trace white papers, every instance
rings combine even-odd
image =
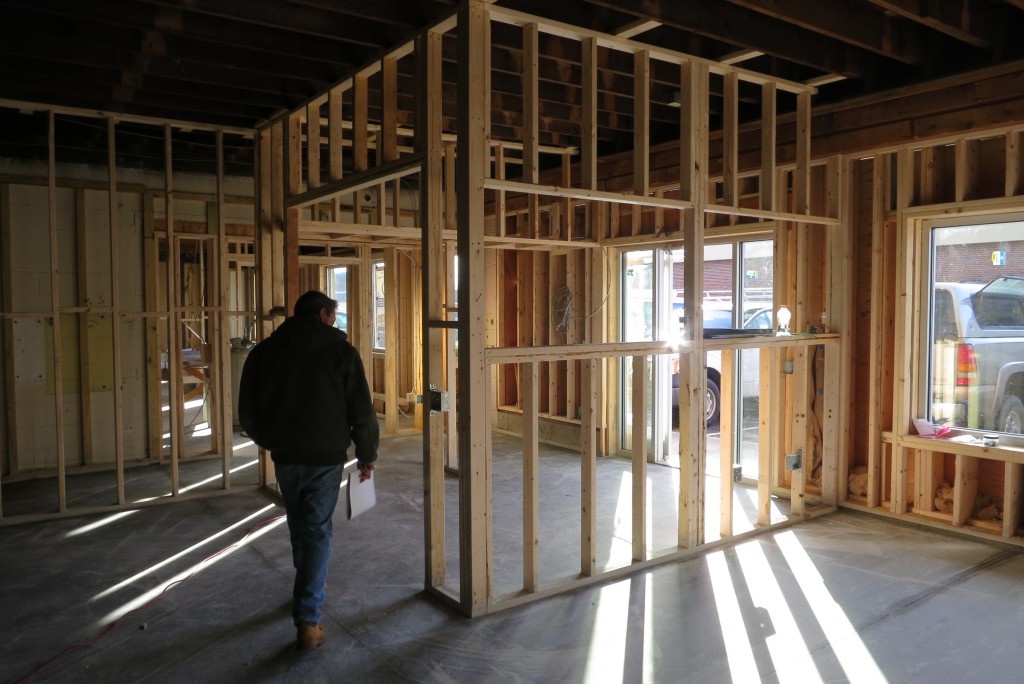
[[[375,488],[373,475],[365,481],[360,482],[360,473],[358,468],[349,474],[347,489],[347,516],[350,520],[374,506],[376,502]]]
[[[935,435],[935,428],[933,424],[927,420],[915,418],[913,421],[919,435],[924,436],[931,436]]]

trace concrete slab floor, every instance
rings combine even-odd
[[[378,472],[378,507],[349,523],[339,509],[326,610],[327,644],[311,654],[296,654],[290,615],[291,558],[280,509],[269,496],[252,491],[119,513],[0,528],[0,681],[49,682],[646,682],[1018,682],[1024,669],[1024,556],[1016,549],[900,524],[869,515],[842,511],[682,562],[663,565],[632,576],[470,621],[423,593],[421,448],[418,436],[384,440]],[[545,448],[542,458],[542,528],[556,535],[542,546],[542,572],[554,577],[571,570],[578,545],[558,540],[579,535],[568,518],[578,496],[573,455]],[[495,434],[495,566],[499,588],[517,585],[515,510],[520,504],[512,465],[518,442]],[[615,565],[619,544],[629,544],[617,530],[618,460],[602,460],[599,514],[604,522],[603,562]]]

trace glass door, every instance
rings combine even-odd
[[[621,339],[625,342],[651,341],[655,339],[656,286],[655,250],[624,252],[621,263],[622,302],[621,311]],[[620,394],[622,449],[632,450],[633,438],[632,430],[633,422],[632,398],[634,373],[632,358],[624,357],[621,366],[621,390]],[[649,426],[653,423],[651,381],[648,373],[647,398],[648,415],[645,424]]]

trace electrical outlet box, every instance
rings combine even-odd
[[[741,482],[742,478],[742,465],[738,464],[733,464],[733,482],[736,483]]]
[[[785,468],[788,470],[800,470],[802,467],[802,453],[799,449],[796,454],[787,454],[786,457]]]

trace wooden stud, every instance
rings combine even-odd
[[[445,302],[448,307],[445,321],[454,322],[458,319],[455,285],[457,245],[450,241],[445,243],[445,264],[443,272],[445,293]],[[457,368],[458,364],[456,352],[457,330],[448,329],[446,333],[445,346],[445,386],[449,394],[449,405],[457,407],[458,393]],[[448,438],[446,467],[455,472],[459,471],[460,464],[459,457],[458,420],[457,411],[449,411],[446,417]],[[454,210],[451,215],[454,223]]]
[[[57,464],[58,511],[63,514],[67,509],[65,437],[64,430],[62,345],[60,303],[57,216],[57,202],[55,144],[55,118],[52,109],[48,114],[48,207],[51,313],[55,425]]]
[[[506,194],[504,190],[498,190],[495,199],[495,219],[497,226],[496,235],[503,237],[506,235],[507,208],[506,201]],[[494,177],[500,180],[505,178],[505,147],[499,143],[495,148]]]
[[[729,72],[724,76],[723,91],[723,151],[722,155],[723,173],[723,201],[726,205],[736,207],[739,203],[739,179],[738,175],[739,133],[738,110],[739,106],[738,85],[738,75],[734,72]],[[735,223],[736,217],[730,215],[730,223]]]
[[[88,330],[93,314],[83,314],[78,316],[79,342],[79,381],[80,387],[79,414],[81,422],[81,446],[83,464],[90,465],[94,463],[93,442],[92,382],[91,363],[91,345]],[[91,303],[89,295],[90,267],[89,259],[86,202],[86,189],[78,188],[75,192],[77,263],[78,306],[88,307]]]
[[[1008,538],[1017,536],[1017,529],[1020,525],[1021,489],[1022,485],[1021,480],[1024,467],[1020,463],[1006,462],[1004,470],[1003,503],[1003,523],[1002,536]]]
[[[399,429],[398,408],[398,352],[401,345],[399,337],[399,306],[402,301],[398,287],[399,279],[399,266],[397,249],[387,247],[384,251],[385,259],[385,328],[386,334],[384,354],[385,431],[389,434],[397,434]]]
[[[233,428],[231,356],[229,345],[231,320],[227,312],[230,308],[231,291],[229,277],[228,244],[225,211],[224,152],[223,130],[216,130],[215,137],[217,178],[216,183],[216,231],[217,239],[215,243],[216,265],[214,270],[217,306],[219,310],[215,315],[217,334],[214,338],[217,363],[214,367],[220,390],[220,439],[217,447],[222,455],[222,474],[224,490],[231,487],[231,458],[233,454]]]
[[[794,370],[792,384],[794,389],[793,395],[792,438],[791,450],[801,456],[801,465],[791,471],[790,502],[790,516],[805,516],[805,494],[806,482],[813,459],[808,438],[810,404],[809,400],[810,386],[810,356],[806,347],[798,347],[791,350]]]
[[[337,87],[330,89],[328,97],[328,143],[329,165],[329,181],[334,182],[340,181],[343,177],[343,162],[344,134],[342,122],[343,110],[342,89]],[[335,220],[340,220],[340,216],[335,215]]]
[[[588,358],[582,365],[581,463],[581,575],[592,576],[596,570],[596,536],[597,532],[596,511],[596,475],[598,412],[600,396],[598,390],[598,360]]]
[[[159,319],[154,316],[145,318],[146,369],[148,442],[148,458],[155,462],[161,458],[163,436],[161,398],[161,349],[159,345]],[[154,198],[152,192],[145,192],[142,197],[143,209],[142,225],[144,241],[145,285],[145,307],[148,312],[163,310],[159,300],[159,240],[154,234]],[[168,377],[172,368],[168,363]]]
[[[688,548],[703,543],[704,526],[703,498],[707,427],[704,412],[706,388],[706,363],[702,333],[703,277],[702,259],[693,259],[685,269],[684,305],[688,313],[682,336],[691,346],[680,355],[679,416],[679,446],[680,468],[678,539],[679,547]],[[702,255],[704,244],[704,209],[706,201],[708,142],[708,93],[709,73],[706,65],[687,61],[681,66],[680,161],[680,194],[682,199],[693,203],[693,209],[682,211],[683,247],[687,255]]]
[[[825,332],[839,332],[841,336],[838,349],[826,348],[825,406],[822,483],[824,503],[832,505],[847,498],[846,478],[849,471],[849,455],[852,442],[851,419],[854,399],[852,390],[853,354],[848,351],[852,343],[853,329],[852,300],[854,289],[853,245],[852,232],[854,209],[846,199],[846,189],[852,163],[834,155],[828,162],[827,210],[830,215],[845,218],[842,226],[827,227],[827,257],[826,274],[827,282]],[[824,458],[830,451],[836,455],[832,459]]]
[[[936,489],[943,480],[944,474],[944,464],[941,456],[930,450],[916,449],[915,464],[915,498],[913,506],[916,513],[927,513],[935,510]]]
[[[635,195],[645,198],[648,194],[650,185],[649,159],[650,155],[650,67],[649,52],[642,49],[634,53],[634,111],[633,134],[633,190]],[[641,231],[642,206],[634,204],[632,214],[632,235],[638,235]]]
[[[759,395],[768,401],[759,401],[759,432],[758,477],[756,517],[757,526],[768,526],[771,522],[771,503],[772,461],[779,458],[776,434],[779,430],[779,423],[781,415],[781,350],[777,349],[761,348],[759,356],[761,390]]]
[[[955,473],[953,511],[953,517],[952,521],[954,526],[961,526],[966,524],[972,515],[975,499],[978,489],[978,471],[979,459],[958,453],[955,457]]]
[[[529,23],[523,27],[523,71],[522,75],[523,91],[523,181],[529,184],[537,184],[539,179],[539,64],[538,27],[536,23]],[[536,195],[529,195],[528,200],[528,233],[530,237],[539,237],[539,214],[538,199]]]
[[[522,406],[523,482],[523,585],[524,591],[533,592],[537,591],[539,580],[539,451],[538,447],[539,431],[538,410],[539,406],[538,387],[539,383],[538,364],[530,362],[520,364]]]
[[[881,157],[875,156],[872,167],[872,205],[871,280],[870,286],[871,302],[869,369],[869,405],[866,423],[869,437],[867,458],[868,476],[867,506],[874,507],[880,505],[881,447],[880,435],[883,429],[881,411],[883,389],[882,384],[882,337],[885,333],[883,316],[884,252],[884,165]]]
[[[1005,137],[1005,196],[1012,197],[1024,193],[1024,145],[1022,145],[1023,131],[1008,131]]]
[[[486,552],[491,534],[488,504],[489,488],[486,446],[490,428],[487,409],[486,366],[484,354],[486,335],[484,312],[476,293],[485,281],[484,238],[484,179],[487,174],[488,158],[486,141],[491,93],[483,86],[489,68],[489,47],[486,42],[487,8],[480,0],[469,0],[460,7],[458,18],[458,142],[457,191],[459,282],[468,285],[459,289],[459,331],[458,372],[461,397],[458,408],[460,468],[460,601],[464,611],[471,615],[481,614],[491,602],[491,560]]]
[[[123,386],[121,351],[122,347],[121,328],[120,269],[115,266],[121,259],[119,241],[115,123],[113,118],[107,118],[108,147],[108,200],[111,266],[112,345],[113,365],[114,433],[115,464],[117,495],[117,504],[125,504],[124,438]],[[87,387],[81,387],[83,396],[88,391]]]
[[[810,214],[810,170],[811,138],[811,93],[806,91],[797,95],[796,165],[793,182],[793,192],[795,199],[795,214]]]
[[[169,440],[171,468],[171,494],[177,497],[180,488],[179,471],[179,460],[182,453],[183,443],[181,375],[182,367],[181,342],[180,334],[181,316],[179,309],[178,245],[174,228],[174,201],[172,128],[168,123],[164,128],[165,186],[164,192],[167,257],[166,287],[168,314],[168,336],[169,352],[168,357]]]
[[[760,209],[771,211],[776,210],[776,149],[777,139],[776,120],[777,116],[776,111],[777,87],[774,83],[769,82],[762,86],[761,145],[761,170],[759,180],[759,191]]]
[[[444,309],[444,284],[447,271],[445,253],[441,237],[444,224],[442,184],[443,152],[441,131],[442,99],[442,35],[429,30],[418,37],[416,46],[417,104],[416,149],[424,155],[421,174],[420,215],[423,237],[422,283],[423,299],[422,321],[423,335],[422,394],[426,401],[431,387],[444,388],[444,331],[431,328],[429,322],[446,320]],[[423,456],[425,568],[425,585],[429,588],[441,586],[444,582],[446,570],[445,551],[445,511],[444,466],[445,444],[444,414],[432,412],[424,423]]]
[[[633,356],[631,369],[632,387],[631,407],[632,411],[632,552],[633,561],[645,561],[647,556],[647,498],[646,494],[647,480],[647,404],[646,400],[647,376],[647,356]]]
[[[586,38],[582,43],[582,73],[581,158],[581,184],[583,188],[597,190],[597,134],[598,130],[597,119],[597,74],[598,48],[596,40],[592,38]]]
[[[319,102],[311,102],[307,105],[306,120],[307,160],[307,187],[311,189],[321,187],[321,140],[320,107]]]
[[[721,355],[720,413],[720,490],[720,535],[724,538],[732,535],[733,525],[733,465],[735,461],[736,444],[734,439],[736,424],[734,387],[736,378],[736,350],[722,350]]]
[[[355,174],[365,171],[369,168],[368,149],[368,80],[365,74],[357,74],[353,79],[353,170]],[[363,223],[362,198],[362,193],[357,190],[353,194],[353,223]]]

